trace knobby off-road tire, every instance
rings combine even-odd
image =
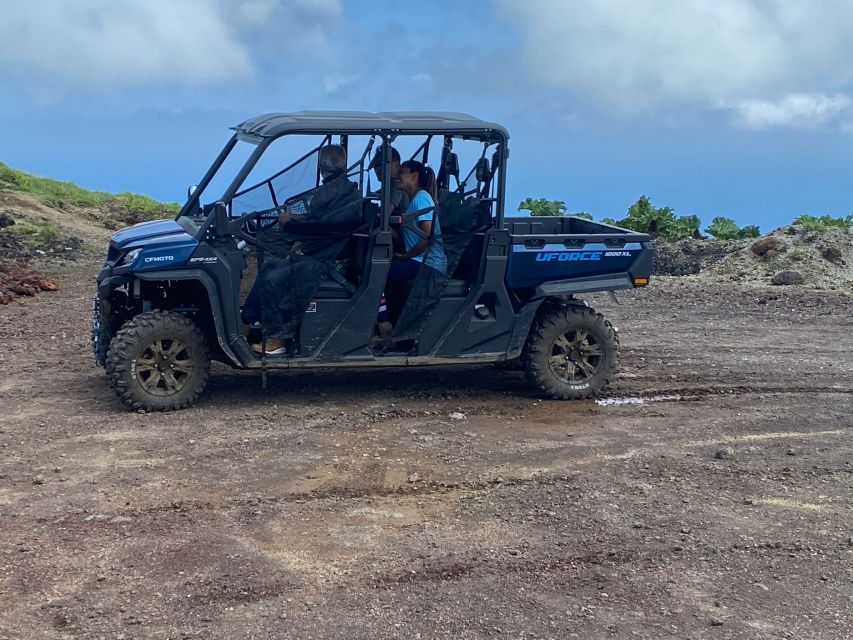
[[[602,315],[587,307],[573,306],[548,309],[540,317],[532,329],[523,354],[527,378],[549,397],[563,400],[588,398],[602,393],[618,366],[619,348],[618,336],[612,325]]]
[[[124,404],[134,409],[149,411],[165,411],[183,408],[194,402],[206,386],[210,369],[209,350],[204,336],[193,321],[178,313],[158,311],[140,314],[124,324],[111,342],[107,356],[106,371],[110,385]]]

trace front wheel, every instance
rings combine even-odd
[[[122,401],[131,408],[149,411],[167,411],[186,407],[196,400],[206,385],[209,376],[210,358],[205,337],[194,322],[183,315],[171,312],[155,311],[141,314],[126,322],[110,343],[106,364],[106,372],[111,386]]]
[[[612,325],[602,315],[587,307],[573,306],[547,310],[531,331],[525,350],[525,368],[528,378],[547,395],[556,399],[584,399],[602,393],[618,365],[618,336]]]

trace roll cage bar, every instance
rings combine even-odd
[[[412,155],[412,160],[420,154],[424,163],[428,162],[429,146],[435,135],[442,135],[444,139],[441,163],[437,172],[438,187],[450,190],[450,177],[456,177],[456,191],[466,195],[475,195],[474,191],[465,192],[467,182],[476,171],[484,179],[482,188],[475,194],[482,199],[492,201],[495,205],[494,213],[495,227],[503,227],[506,181],[506,168],[508,153],[508,136],[501,130],[485,128],[481,130],[455,130],[451,127],[439,133],[426,130],[383,130],[335,129],[330,127],[323,130],[304,129],[284,130],[274,136],[264,137],[239,130],[231,137],[177,215],[176,219],[199,210],[201,195],[240,140],[256,145],[255,149],[245,162],[219,199],[199,232],[199,237],[204,237],[214,223],[218,230],[227,229],[230,234],[253,241],[241,228],[244,221],[273,212],[281,207],[272,189],[271,181],[285,173],[315,153],[323,146],[331,143],[332,136],[340,136],[342,146],[348,147],[349,135],[370,135],[368,145],[357,161],[348,167],[347,176],[358,166],[360,176],[359,185],[362,190],[366,161],[377,139],[381,140],[379,147],[383,177],[382,181],[381,204],[390,201],[390,171],[391,155],[387,150],[399,136],[425,136],[425,140]],[[239,191],[241,186],[259,160],[273,142],[287,135],[323,136],[323,141],[283,169],[255,185]],[[237,218],[228,218],[224,203],[230,202],[235,196],[264,184],[269,182],[274,208],[268,210],[249,212]],[[452,167],[453,139],[481,141],[484,145],[482,155],[463,181],[459,179],[458,164]],[[388,207],[382,206],[381,229],[387,229],[390,222]],[[486,154],[493,145],[497,147],[489,164]],[[493,187],[495,191],[494,197],[489,197]],[[498,179],[494,185],[495,175]]]

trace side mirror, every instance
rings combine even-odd
[[[198,187],[197,185],[191,185],[187,190],[187,198],[191,198],[194,194],[197,191]]]

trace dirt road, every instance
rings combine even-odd
[[[613,386],[613,398],[644,398],[644,404],[562,403],[538,399],[520,375],[488,367],[371,371],[273,373],[268,391],[261,390],[259,377],[218,367],[199,406],[172,414],[131,414],[118,405],[88,349],[93,264],[60,275],[61,291],[0,308],[0,638],[201,638],[212,639],[261,638],[804,638],[836,640],[853,636],[853,297],[833,294],[696,289],[673,279],[623,297],[621,306],[604,296],[589,301],[618,325],[623,347],[621,375]]]

